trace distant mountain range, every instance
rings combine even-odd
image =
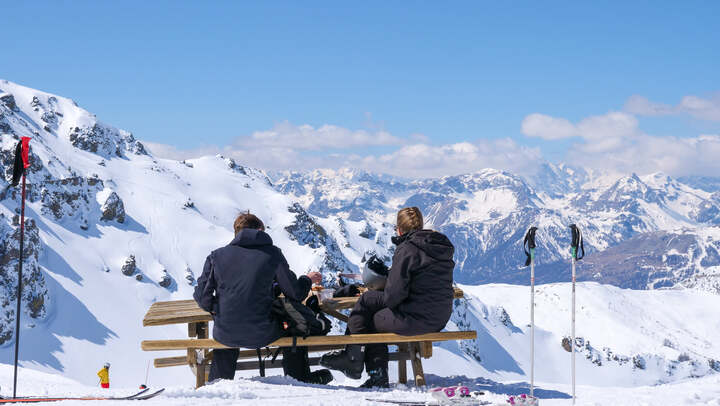
[[[692,178],[674,179],[664,174],[613,176],[562,165],[545,164],[540,172],[530,179],[499,170],[489,169],[470,174],[432,179],[406,181],[355,170],[318,170],[307,173],[287,172],[275,181],[275,189],[300,201],[309,213],[321,217],[334,216],[377,224],[391,222],[398,207],[419,206],[425,215],[428,225],[447,234],[456,246],[456,280],[470,284],[500,282],[529,284],[528,272],[523,268],[522,239],[528,227],[538,225],[537,278],[542,283],[570,280],[569,254],[570,224],[575,223],[583,229],[587,258],[578,266],[579,280],[589,280],[635,289],[681,286],[694,287],[720,292],[720,228],[720,194],[715,188],[720,183],[710,178]]]

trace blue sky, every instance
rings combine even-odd
[[[170,156],[224,150],[241,158],[249,156],[243,147],[257,138],[257,132],[290,134],[292,142],[318,136],[315,130],[331,124],[330,130],[352,134],[386,132],[394,138],[379,145],[361,140],[344,147],[313,148],[303,152],[316,166],[348,164],[371,167],[379,162],[360,158],[387,155],[397,160],[410,156],[397,153],[419,143],[436,149],[466,143],[487,145],[486,155],[475,155],[473,161],[499,150],[508,159],[566,160],[579,151],[589,154],[595,141],[580,131],[556,138],[545,130],[523,129],[523,121],[535,112],[576,125],[586,118],[624,111],[638,121],[632,135],[687,138],[720,134],[719,98],[720,86],[720,3],[716,2],[455,2],[445,4],[426,2],[262,2],[254,5],[237,2],[45,2],[2,3],[4,41],[0,53],[0,78],[72,98],[106,122],[133,132]],[[699,112],[681,103],[688,95],[709,103]],[[628,109],[628,100],[635,95],[648,102]],[[277,142],[262,153],[282,153]],[[509,140],[518,144],[499,148],[497,143]],[[674,166],[662,169],[677,173],[685,171]],[[512,155],[513,149],[526,149],[527,154]],[[296,127],[307,124],[311,129],[303,132]]]

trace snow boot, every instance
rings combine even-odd
[[[369,379],[364,382],[360,387],[363,388],[389,388],[389,383],[388,372],[387,368],[379,368],[374,370],[368,371]]]
[[[320,360],[320,365],[327,368],[340,371],[349,378],[354,379],[360,379],[364,368],[364,359],[361,345],[348,345],[345,350],[331,352],[323,355]]]
[[[310,373],[307,378],[306,383],[321,385],[326,385],[335,379],[329,369],[321,369]]]

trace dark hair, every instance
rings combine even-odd
[[[243,229],[248,228],[262,230],[264,231],[265,227],[262,221],[256,216],[247,211],[239,215],[234,222],[234,230],[236,235]]]
[[[423,229],[424,223],[422,213],[418,207],[407,207],[409,208],[404,208],[399,211],[397,217],[397,230],[404,234],[412,231],[419,230]]]

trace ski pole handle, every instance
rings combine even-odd
[[[526,259],[525,266],[529,266],[534,258],[534,251],[536,247],[535,235],[538,228],[533,226],[529,228],[524,238],[523,244],[523,248],[526,255]]]
[[[585,255],[583,238],[582,233],[575,223],[570,225],[572,237],[571,235],[571,254],[574,260],[578,260],[582,259]],[[582,252],[582,254],[579,253]]]

